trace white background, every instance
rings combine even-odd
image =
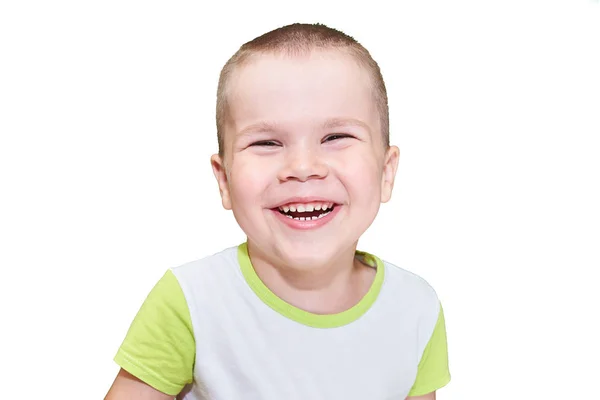
[[[222,209],[208,158],[216,149],[214,106],[219,69],[241,44],[269,30],[291,22],[321,22],[349,33],[364,44],[381,66],[390,96],[392,140],[402,151],[394,199],[384,207],[359,246],[422,276],[435,288],[445,308],[452,382],[438,393],[438,400],[598,398],[600,225],[600,3],[590,0],[337,2],[331,1],[214,3],[210,2],[114,1],[4,1],[0,7],[0,308],[1,398],[102,399],[118,370],[112,359],[144,297],[166,269],[216,252],[245,240],[232,215]]]

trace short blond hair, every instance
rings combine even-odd
[[[292,56],[305,54],[313,50],[323,50],[334,49],[347,51],[351,55],[364,67],[369,74],[373,83],[374,95],[380,117],[381,132],[385,146],[389,148],[389,112],[387,90],[379,67],[366,48],[352,37],[340,31],[321,24],[310,24],[294,23],[276,29],[266,33],[242,45],[236,53],[229,59],[221,70],[217,92],[216,119],[219,155],[224,156],[224,128],[228,115],[228,106],[226,89],[230,77],[235,69],[244,65],[253,54],[278,54],[282,53]]]

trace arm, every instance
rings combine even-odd
[[[410,396],[405,399],[407,400],[436,400],[436,391],[420,396]]]
[[[444,313],[440,302],[439,304],[438,317],[435,327],[424,350],[418,366],[417,376],[414,384],[406,400],[436,400],[436,391],[447,384],[450,380],[450,374],[448,364],[448,354]]]
[[[104,400],[172,400],[174,397],[161,392],[155,389],[151,386],[143,382],[123,369],[121,369]]]
[[[106,400],[171,400],[183,390],[185,386],[193,382],[193,371],[195,355],[195,342],[190,313],[184,293],[172,271],[168,271],[152,289],[129,327],[127,334],[114,359],[121,368],[105,399]]]

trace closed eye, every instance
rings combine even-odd
[[[347,134],[333,134],[328,136],[322,141],[325,142],[329,142],[345,138],[353,138],[354,136]]]

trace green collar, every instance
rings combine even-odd
[[[373,304],[377,298],[381,289],[384,278],[384,269],[382,261],[378,258],[365,252],[360,251],[356,251],[356,255],[361,258],[361,261],[377,269],[375,278],[367,294],[353,307],[345,311],[335,314],[322,315],[311,313],[296,307],[286,302],[278,297],[260,280],[253,267],[249,256],[246,242],[238,246],[238,259],[242,273],[247,283],[258,297],[267,305],[282,315],[290,319],[308,326],[318,328],[334,328],[349,324],[362,316]]]

